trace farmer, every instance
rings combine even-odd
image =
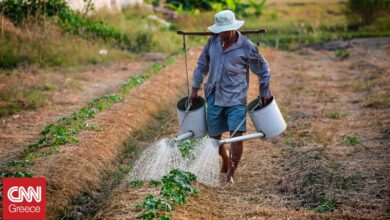
[[[259,97],[263,103],[267,104],[271,99],[271,93],[269,89],[269,83],[271,75],[268,63],[258,51],[256,45],[244,36],[237,30],[244,24],[244,21],[236,20],[233,12],[229,10],[225,10],[215,14],[215,24],[207,28],[212,32],[217,34],[210,38],[204,47],[198,61],[193,77],[191,99],[196,100],[204,78],[204,76],[208,76],[207,83],[204,83],[204,91],[207,102],[207,127],[209,136],[216,139],[220,140],[223,132],[229,131],[234,137],[242,135],[246,130],[246,121],[240,125],[240,124],[246,117],[246,112],[247,96],[249,80],[249,67],[259,78]],[[231,148],[229,158],[224,146],[220,146],[219,153],[223,160],[221,172],[227,173],[226,180],[231,183],[234,183],[234,174],[240,160],[243,150],[243,142],[231,143]]]

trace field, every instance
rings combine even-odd
[[[270,1],[262,17],[246,17],[246,29],[265,27],[269,32],[261,36],[261,52],[269,62],[272,73],[271,90],[276,99],[288,126],[284,134],[272,140],[251,140],[244,143],[244,153],[236,175],[236,184],[226,184],[221,173],[221,186],[214,188],[198,183],[191,184],[199,191],[199,196],[189,196],[186,203],[174,207],[171,219],[390,219],[389,139],[390,115],[390,46],[386,18],[382,18],[372,26],[356,31],[345,30],[346,18],[343,14],[343,1],[287,1]],[[176,135],[178,127],[175,110],[176,101],[186,94],[186,80],[181,40],[175,33],[176,29],[203,30],[212,22],[213,12],[203,12],[198,16],[184,14],[173,22],[175,29],[158,29],[150,32],[154,43],[151,51],[126,52],[105,42],[88,40],[78,36],[63,35],[57,30],[52,31],[62,41],[55,44],[64,50],[62,63],[48,65],[46,57],[53,54],[36,54],[44,58],[38,63],[18,63],[17,67],[0,69],[0,161],[2,177],[20,177],[41,176],[47,178],[47,219],[134,219],[142,211],[135,205],[142,203],[148,194],[159,195],[159,187],[124,183],[124,179],[141,152],[156,140]],[[142,32],[145,24],[154,25],[147,18],[149,11],[127,9],[123,14],[113,15],[103,11],[94,16],[116,26],[122,33]],[[205,38],[190,38],[187,54],[189,73],[193,72]],[[34,53],[51,45],[55,37],[48,35],[47,46],[36,37],[37,32],[32,32],[28,39],[41,46],[26,48]],[[249,94],[249,101],[257,96],[257,80],[252,73]],[[102,56],[97,53],[102,48],[108,50],[109,56]],[[342,41],[353,36],[376,37]],[[248,119],[249,133],[256,131]],[[145,22],[134,30],[130,27]],[[15,32],[20,29],[9,25]],[[0,42],[11,42],[0,38]],[[30,46],[31,42],[22,42]]]

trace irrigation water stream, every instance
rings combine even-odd
[[[194,147],[192,155],[193,155],[192,159],[186,159],[182,157],[177,142],[172,139],[165,138],[156,142],[143,152],[138,161],[137,160],[133,169],[128,175],[127,180],[129,182],[133,180],[159,180],[165,175],[169,174],[170,171],[174,169],[179,169],[192,172],[197,176],[197,181],[210,186],[215,187],[219,185],[219,175],[220,167],[218,149],[219,145],[218,141],[210,138],[204,139]]]

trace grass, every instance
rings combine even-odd
[[[284,178],[283,183],[277,187],[283,195],[288,198],[288,203],[294,208],[308,208],[320,213],[329,212],[333,212],[338,208],[351,203],[353,198],[364,190],[364,176],[358,172],[347,170],[343,162],[331,159],[326,152],[326,148],[320,149],[307,149],[291,150],[286,153],[281,165],[282,170],[288,173]]]
[[[177,53],[182,47],[181,37],[175,33],[175,24],[170,22],[162,23],[156,20],[156,17],[161,19],[162,17],[144,8],[140,7],[135,8],[127,8],[122,11],[122,13],[115,14],[102,10],[94,16],[98,19],[101,19],[120,30],[121,32],[126,33],[133,37],[140,33],[144,33],[151,37],[152,41],[152,46],[149,50],[153,52],[166,53]]]
[[[0,102],[6,103],[0,106],[0,118],[3,117],[12,115],[23,110],[32,110],[36,109],[45,105],[50,96],[46,93],[45,88],[31,88],[19,85],[15,85],[7,89],[0,91]]]
[[[389,19],[385,17],[380,19],[375,23],[367,27],[362,27],[356,30],[349,30],[347,18],[345,14],[345,4],[342,2],[334,2],[330,3],[324,2],[318,2],[314,4],[306,3],[291,5],[283,3],[268,4],[260,17],[254,16],[242,17],[238,19],[246,20],[242,29],[250,29],[265,28],[268,32],[260,35],[261,44],[271,47],[279,48],[285,50],[294,50],[304,45],[339,39],[349,39],[353,37],[362,37],[387,36],[390,34]],[[184,29],[190,31],[206,31],[208,26],[214,23],[213,19],[215,12],[201,12],[199,15],[195,14],[184,15],[177,22],[176,26],[180,29]],[[191,37],[191,41],[198,45],[204,44],[205,40],[203,39]],[[256,41],[256,35],[250,35],[251,41]]]
[[[344,49],[340,49],[342,50],[338,50],[335,52],[335,56],[339,59],[342,60],[347,59],[350,55],[348,51]]]
[[[6,30],[0,37],[0,44],[5,46],[0,47],[0,69],[5,68],[14,68],[21,64],[37,65],[42,68],[56,66],[63,66],[68,67],[89,64],[104,63],[109,61],[132,57],[129,53],[119,50],[100,40],[87,40],[77,36],[64,33],[54,24],[48,22],[44,28],[37,24],[31,23],[19,28],[24,33],[17,35]],[[99,52],[102,49],[108,49],[108,55],[100,55]]]
[[[325,116],[328,118],[335,119],[340,119],[342,117],[342,113],[338,110],[330,110],[325,112]]]

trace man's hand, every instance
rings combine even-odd
[[[198,90],[200,89],[192,88],[192,91],[190,96],[190,100],[193,101],[197,100],[199,98],[198,94]]]

